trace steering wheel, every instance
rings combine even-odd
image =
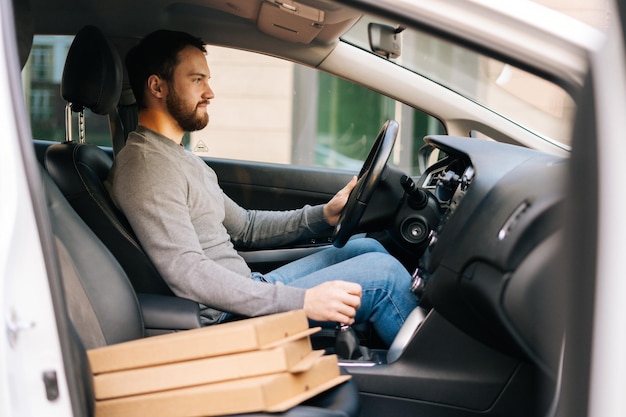
[[[359,223],[375,189],[380,181],[390,155],[398,133],[399,127],[398,123],[394,120],[388,120],[382,127],[359,173],[357,183],[351,192],[343,209],[338,222],[334,229],[332,237],[333,245],[339,248],[343,247],[356,230]]]

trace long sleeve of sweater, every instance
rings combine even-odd
[[[146,129],[141,129],[131,135],[126,145],[116,158],[109,180],[112,197],[124,213],[145,250],[176,295],[190,299],[219,310],[250,316],[255,316],[302,308],[304,300],[304,289],[252,281],[250,269],[234,248],[233,241],[242,248],[265,247],[292,242],[296,239],[315,234],[329,227],[323,217],[323,206],[318,206],[289,211],[256,211],[243,209],[224,194],[220,188],[215,174],[203,161],[166,138]]]

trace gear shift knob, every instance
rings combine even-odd
[[[354,360],[363,359],[363,354],[361,350],[359,340],[354,330],[350,325],[339,324],[335,331],[336,338],[335,347],[335,352],[340,359],[349,360]]]

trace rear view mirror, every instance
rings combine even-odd
[[[401,45],[402,41],[401,32],[405,29],[401,27],[396,28],[391,26],[377,23],[368,23],[368,36],[371,50],[374,52],[387,58],[396,58],[400,56],[401,52]]]

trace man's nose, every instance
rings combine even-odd
[[[214,92],[210,86],[211,85],[207,84],[205,89],[203,93],[203,98],[206,99],[213,99],[215,96]]]

